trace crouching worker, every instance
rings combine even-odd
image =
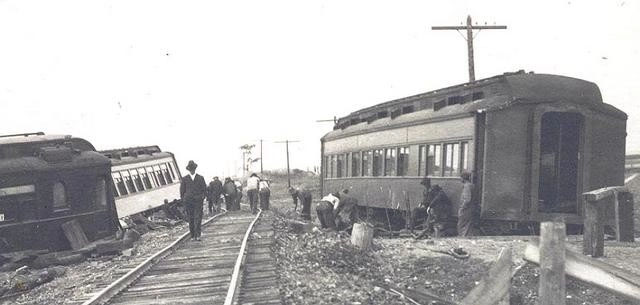
[[[431,182],[430,178],[424,177],[420,183],[420,184],[424,186],[423,194],[423,198],[419,206],[413,209],[411,213],[411,217],[410,222],[411,220],[410,228],[413,230],[415,226],[420,226],[423,230],[422,224],[426,224],[426,220],[428,215],[427,211],[429,204],[433,198],[431,196],[432,192],[431,191]]]
[[[307,189],[305,185],[301,185],[296,188],[290,187],[289,192],[294,200],[294,203],[297,209],[297,205],[298,199],[302,205],[301,218],[305,220],[311,220],[311,208],[312,196],[311,192]]]
[[[452,207],[451,202],[444,191],[440,186],[434,185],[430,190],[428,196],[430,200],[427,207],[427,218],[424,224],[424,230],[415,237],[420,238],[432,232],[435,237],[455,235],[455,222],[452,217]]]
[[[320,202],[317,203],[316,208],[318,219],[323,229],[328,228],[335,229],[336,225],[334,219],[334,208],[338,206],[340,202],[339,194],[333,194],[331,193],[326,196],[322,198]]]
[[[337,206],[334,206],[334,218],[337,230],[341,231],[351,229],[354,223],[358,221],[357,204],[357,199],[353,197],[348,194],[348,189],[343,189],[339,194],[339,201]]]

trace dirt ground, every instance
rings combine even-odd
[[[297,216],[292,210],[291,200],[282,187],[273,184],[272,205],[281,219],[275,223],[277,230],[277,252],[281,286],[286,304],[413,304],[390,291],[386,288],[407,288],[425,292],[447,301],[460,301],[483,277],[502,248],[509,247],[513,250],[513,266],[520,268],[513,278],[510,292],[512,304],[536,304],[538,285],[539,269],[536,265],[524,262],[522,258],[524,249],[529,241],[536,238],[532,236],[512,236],[415,240],[411,238],[375,238],[372,251],[363,253],[352,246],[348,235],[314,229],[306,233],[294,233],[287,224],[287,220]],[[567,304],[596,304],[619,305],[632,303],[603,290],[567,277]],[[600,260],[631,271],[640,275],[640,243],[622,244],[614,242],[605,242],[605,257]],[[460,260],[435,251],[448,249],[460,246],[472,254],[468,260]],[[570,249],[580,253],[582,236],[569,236],[567,244]],[[305,177],[296,180],[312,186],[317,177]],[[313,221],[317,224],[312,207]],[[635,198],[640,198],[636,190]]]
[[[142,235],[141,239],[134,244],[134,256],[106,256],[95,258],[90,258],[79,264],[63,267],[66,271],[64,275],[56,278],[52,281],[39,286],[19,296],[6,299],[0,299],[0,304],[19,304],[23,305],[52,304],[65,304],[82,295],[93,291],[97,285],[116,278],[115,274],[117,270],[136,258],[150,256],[168,245],[186,231],[188,231],[187,223],[181,223],[174,227],[166,228],[160,228]],[[0,273],[0,282],[8,280],[13,276],[13,272]]]
[[[537,266],[523,262],[522,254],[527,242],[536,237],[525,236],[511,237],[450,238],[419,240],[408,238],[375,238],[372,250],[364,253],[350,244],[350,238],[347,234],[315,230],[304,233],[293,233],[287,222],[299,216],[293,211],[292,201],[286,190],[286,177],[274,175],[272,185],[272,208],[277,216],[274,225],[276,229],[276,244],[274,248],[279,269],[279,284],[285,304],[413,304],[409,301],[390,291],[389,288],[412,289],[430,294],[447,301],[459,301],[480,281],[502,248],[511,247],[514,253],[514,266],[521,266],[512,281],[511,293],[511,304],[536,304],[539,272]],[[104,283],[113,277],[118,269],[136,258],[149,256],[170,243],[187,230],[185,223],[174,227],[152,231],[142,236],[141,241],[137,242],[133,257],[118,256],[90,259],[79,264],[65,267],[65,274],[18,297],[0,300],[0,304],[64,304],[79,296],[91,291],[100,283]],[[567,282],[567,304],[595,304],[618,305],[631,303],[600,289],[583,284],[569,278]],[[606,242],[603,261],[640,274],[640,245]],[[636,232],[640,232],[640,177],[627,185],[633,193],[636,204]],[[313,195],[317,197],[319,181],[317,176],[296,175],[292,180],[293,185],[304,183],[312,189]],[[455,246],[465,248],[471,255],[469,259],[463,261],[435,251],[449,249]],[[579,252],[582,236],[571,236],[568,241],[569,247]],[[0,274],[0,281],[7,280],[11,273]],[[312,206],[312,221],[317,224],[316,215]]]

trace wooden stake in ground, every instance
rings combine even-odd
[[[552,222],[542,222],[540,225],[540,264],[539,297],[539,305],[564,305],[566,300],[565,265],[565,249],[566,225],[562,222],[554,221]]]
[[[371,244],[373,238],[374,228],[367,223],[355,223],[352,230],[351,237],[351,243],[356,246],[363,250],[368,250]]]
[[[488,273],[475,288],[472,289],[469,293],[460,303],[462,305],[491,305],[495,304],[502,305],[508,305],[510,301],[509,288],[511,285],[512,265],[512,250],[509,248],[503,248],[500,253],[497,260],[490,268]]]

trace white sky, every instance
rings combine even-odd
[[[284,145],[272,143],[287,138],[302,141],[291,145],[291,166],[305,169],[319,163],[319,138],[331,129],[331,123],[318,123],[314,120],[332,118],[381,102],[465,82],[467,78],[466,42],[454,31],[430,31],[431,25],[459,25],[469,13],[477,23],[506,24],[510,29],[481,31],[474,42],[477,79],[520,69],[576,77],[598,83],[605,101],[629,113],[627,151],[640,151],[640,92],[639,85],[640,58],[640,4],[636,1],[282,1],[138,1],[128,0],[72,1],[0,0],[0,134],[41,131],[51,134],[73,134],[89,140],[99,149],[155,144],[175,153],[182,169],[190,158],[197,162],[208,180],[212,175],[227,175],[241,164],[240,145],[264,139],[264,165],[267,169],[285,167]]]

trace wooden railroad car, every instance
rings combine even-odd
[[[172,201],[180,198],[180,183],[181,175],[174,156],[171,152],[162,152],[158,146],[147,146],[100,151],[111,160],[112,168],[112,186],[119,217],[127,216],[156,208],[164,204],[164,200]]]
[[[77,220],[89,240],[93,240],[113,234],[118,228],[114,199],[109,187],[111,179],[111,165],[108,158],[98,153],[90,142],[76,137],[34,133],[0,137],[0,253],[28,249],[48,249],[53,251],[69,249],[70,245],[65,236],[61,225],[72,220]]]
[[[419,183],[423,176],[430,176],[432,184],[439,184],[451,199],[457,212],[461,188],[460,175],[464,170],[472,173],[481,209],[481,218],[509,225],[526,222],[534,223],[550,217],[564,216],[568,223],[582,224],[583,206],[581,193],[603,187],[623,184],[625,163],[626,113],[603,102],[597,84],[565,76],[527,73],[518,71],[391,101],[356,111],[338,120],[333,130],[321,138],[322,177],[321,188],[323,194],[348,188],[361,204],[372,207],[405,210],[407,206],[414,207],[421,202],[423,189]]]

